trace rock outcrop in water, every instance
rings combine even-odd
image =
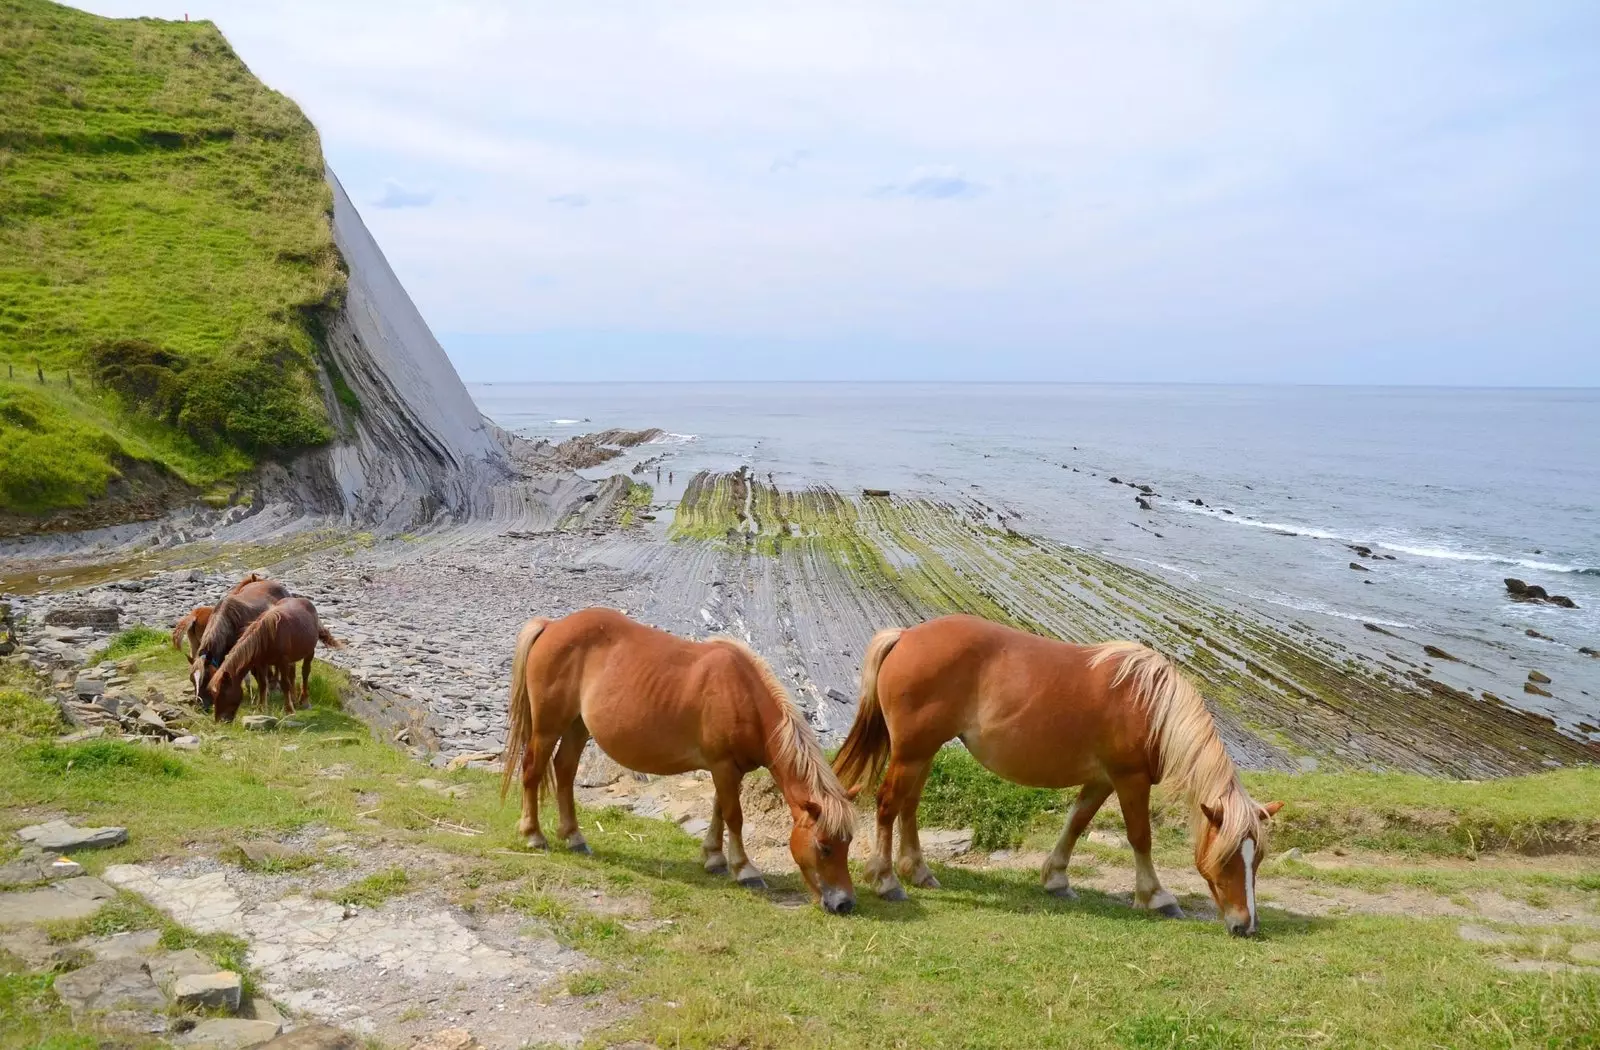
[[[1551,595],[1541,585],[1530,585],[1519,579],[1507,578],[1503,581],[1509,595],[1514,601],[1543,603],[1571,609],[1579,608],[1574,600],[1564,595]]]

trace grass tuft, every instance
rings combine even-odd
[[[130,657],[143,654],[152,649],[159,649],[170,645],[170,634],[145,625],[136,625],[120,632],[111,639],[106,647],[98,656],[99,660],[120,660]]]
[[[330,899],[340,904],[370,908],[378,908],[391,898],[404,894],[411,885],[410,875],[403,868],[392,867],[358,880],[330,894]]]

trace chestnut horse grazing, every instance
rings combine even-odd
[[[259,684],[274,677],[282,688],[288,711],[294,712],[295,663],[301,664],[301,700],[309,700],[309,682],[315,650],[319,641],[331,648],[342,648],[343,644],[321,626],[314,605],[304,597],[289,597],[275,603],[249,625],[206,684],[206,691],[215,703],[214,718],[219,721],[233,719],[241,703],[243,680],[246,674],[254,674]]]
[[[1161,654],[1133,642],[1116,642],[1084,647],[1047,639],[971,616],[957,615],[875,634],[864,657],[858,716],[834,763],[843,784],[856,788],[885,774],[877,799],[877,846],[865,869],[880,897],[906,899],[890,861],[896,819],[901,833],[898,872],[917,886],[938,887],[922,856],[915,814],[935,753],[956,736],[981,764],[1004,779],[1029,786],[1055,788],[1083,785],[1058,842],[1042,867],[1044,889],[1059,896],[1073,898],[1067,867],[1076,841],[1113,790],[1118,796],[1136,866],[1135,907],[1178,918],[1183,914],[1174,897],[1161,886],[1150,856],[1149,796],[1151,785],[1167,779],[1185,793],[1192,808],[1196,866],[1206,880],[1229,933],[1247,936],[1256,932],[1255,875],[1265,853],[1265,823],[1283,803],[1258,804],[1248,796],[1198,692]]]
[[[203,710],[209,710],[211,699],[204,688],[205,680],[222,663],[248,626],[276,602],[288,597],[288,590],[281,584],[252,574],[228,593],[208,615],[205,629],[191,659],[191,679],[195,687],[195,694]],[[266,699],[267,681],[264,672],[255,675],[262,701]]]
[[[187,654],[192,660],[196,655],[215,606],[198,606],[181,618],[174,627],[172,634],[172,643],[174,648],[184,652],[183,640],[188,640]],[[251,584],[266,579],[258,573],[251,573],[232,588],[227,594],[235,594]]]
[[[573,791],[581,754],[590,735],[607,755],[629,769],[665,776],[703,768],[711,773],[717,795],[701,850],[707,872],[728,871],[746,887],[763,888],[764,880],[743,849],[740,788],[745,773],[766,766],[792,812],[791,852],[809,888],[828,913],[847,914],[854,908],[854,891],[847,864],[855,813],[802,714],[768,666],[744,644],[726,637],[695,643],[637,623],[610,609],[592,608],[557,620],[531,619],[520,632],[514,651],[502,798],[520,766],[522,787],[521,833],[531,848],[546,849],[539,816],[540,791],[554,778],[559,814],[557,833],[574,852],[591,852],[577,824]]]

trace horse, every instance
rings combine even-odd
[[[187,654],[191,659],[195,656],[215,606],[196,606],[176,623],[172,632],[172,646],[183,653],[184,649],[182,642],[186,639],[188,644]],[[251,584],[266,579],[259,574],[252,572],[245,577],[228,592],[231,596]]]
[[[1191,808],[1196,864],[1231,935],[1252,936],[1258,928],[1254,877],[1265,854],[1266,823],[1283,803],[1257,804],[1246,791],[1199,693],[1164,656],[1127,640],[1083,647],[1041,637],[969,615],[937,618],[912,628],[879,631],[864,654],[858,715],[833,765],[843,784],[854,789],[878,779],[876,848],[864,870],[879,895],[891,901],[907,898],[889,862],[896,820],[901,833],[898,873],[919,887],[939,887],[922,856],[915,814],[934,756],[945,743],[958,736],[975,759],[1004,780],[1047,789],[1082,785],[1058,841],[1042,866],[1043,888],[1058,897],[1074,899],[1067,870],[1076,841],[1112,791],[1118,795],[1136,868],[1135,907],[1173,918],[1183,914],[1174,896],[1162,887],[1150,857],[1149,788],[1165,778],[1185,793]]]
[[[849,914],[856,902],[847,859],[854,828],[853,797],[841,788],[803,715],[768,665],[744,643],[723,636],[695,643],[638,623],[613,610],[592,607],[561,619],[533,618],[522,628],[514,648],[502,793],[503,800],[520,765],[523,801],[519,829],[530,849],[547,849],[538,811],[541,792],[554,779],[559,813],[557,833],[574,852],[591,853],[577,822],[573,790],[582,751],[591,736],[607,755],[627,768],[660,776],[707,769],[716,788],[710,826],[702,842],[702,866],[712,875],[727,872],[744,887],[761,890],[767,884],[743,848],[740,790],[745,773],[766,766],[791,811],[790,850],[811,894],[829,914]]]
[[[193,652],[191,662],[191,679],[202,710],[210,710],[210,697],[204,687],[206,678],[220,666],[247,627],[275,603],[288,597],[288,590],[280,583],[252,574],[232,589],[212,610],[197,648]],[[266,700],[268,683],[265,671],[255,675],[262,702]]]
[[[309,703],[309,681],[316,647],[319,641],[330,648],[344,648],[343,644],[321,626],[314,606],[308,599],[296,596],[276,602],[248,626],[207,683],[207,692],[214,701],[214,718],[218,721],[234,719],[243,697],[243,680],[246,674],[254,674],[259,682],[274,675],[283,689],[286,707],[291,714],[295,709],[294,699],[295,663],[301,664],[301,699]]]

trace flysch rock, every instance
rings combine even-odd
[[[239,975],[231,971],[220,971],[211,973],[180,976],[174,981],[171,991],[172,999],[177,1006],[187,1009],[222,1009],[230,1013],[236,1013],[241,1005],[242,984]]]
[[[76,1016],[91,1011],[130,1010],[160,1012],[166,1010],[166,999],[151,973],[147,963],[137,958],[119,958],[95,962],[57,977],[53,986],[56,993]]]
[[[78,828],[64,821],[56,820],[44,824],[25,827],[18,832],[18,837],[42,849],[63,852],[78,850],[105,848],[125,844],[129,838],[125,827]]]
[[[96,914],[116,892],[99,878],[78,877],[38,889],[0,894],[0,925],[81,919]]]
[[[18,856],[8,863],[0,867],[0,886],[25,885],[76,877],[82,874],[83,869],[77,862],[30,845]]]
[[[279,1022],[234,1018],[216,1018],[203,1021],[190,1031],[173,1040],[179,1046],[210,1050],[247,1050],[271,1042],[280,1034],[282,1026]]]

